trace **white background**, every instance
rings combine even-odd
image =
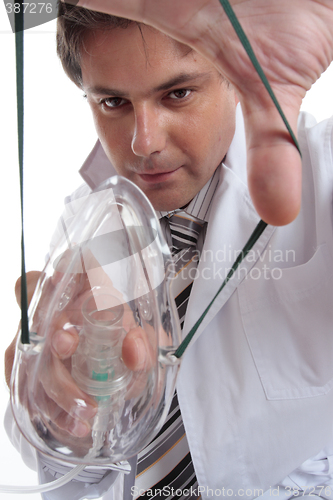
[[[50,238],[58,217],[62,210],[64,197],[75,189],[82,182],[77,172],[96,140],[96,136],[89,110],[82,93],[64,74],[55,52],[55,21],[38,27],[25,31],[25,221],[27,270],[42,269]],[[4,352],[16,331],[20,313],[14,297],[14,284],[20,273],[20,211],[16,121],[15,56],[14,40],[3,2],[0,2],[0,94],[1,98],[0,115],[0,157],[1,161],[0,200],[0,259],[1,265],[0,300],[2,331],[0,335],[0,352]],[[3,376],[0,385],[0,484],[24,485],[37,483],[36,474],[26,467],[6,436],[2,423],[9,394]],[[311,112],[319,121],[333,115],[333,64],[308,93],[303,103],[303,109]],[[0,494],[2,500],[18,500],[22,495]],[[39,500],[41,495],[31,494],[26,497],[31,500]],[[3,353],[0,357],[0,374],[3,373]]]

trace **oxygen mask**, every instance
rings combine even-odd
[[[170,291],[171,279],[174,271],[172,257],[151,204],[139,188],[126,179],[114,176],[86,197],[77,199],[68,205],[62,223],[64,232],[49,258],[37,285],[29,310],[30,344],[24,344],[18,339],[12,379],[12,408],[18,426],[29,442],[41,452],[55,458],[77,464],[106,465],[124,460],[136,454],[148,444],[164,423],[173,394],[179,362],[172,354],[180,343],[180,330],[178,317]],[[54,348],[56,343],[62,347],[60,351]],[[68,339],[72,342],[67,353]]]

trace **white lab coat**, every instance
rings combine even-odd
[[[292,224],[279,228],[268,227],[243,265],[243,269],[227,284],[202,323],[195,339],[184,357],[177,385],[179,401],[199,484],[211,489],[231,489],[236,497],[238,490],[253,490],[268,490],[308,459],[327,446],[326,455],[332,453],[333,405],[333,285],[332,191],[333,183],[332,131],[333,119],[312,128],[313,118],[302,115],[300,119],[299,139],[303,155],[303,196],[301,212]],[[230,268],[233,262],[226,251],[223,259],[220,249],[241,250],[258,219],[251,203],[246,185],[243,135],[239,127],[223,168],[221,183],[214,199],[204,247],[213,250],[213,272],[202,275],[207,264],[203,258],[199,264],[199,278],[193,286],[184,329],[185,335],[219,288],[222,279],[214,279],[214,273],[219,267]],[[304,486],[322,484],[330,478],[333,486],[333,474],[317,478],[312,474],[319,470],[315,463],[309,476],[304,478],[301,472],[294,475]],[[321,461],[321,471],[328,471],[327,462]],[[254,254],[260,258],[255,263]]]
[[[303,200],[300,214],[291,225],[279,228],[268,226],[240,268],[215,301],[184,355],[177,383],[178,396],[188,440],[199,484],[206,490],[201,492],[203,500],[227,496],[253,498],[267,492],[267,499],[277,485],[286,486],[282,498],[292,497],[291,487],[303,487],[307,494],[310,487],[333,484],[333,390],[333,289],[331,282],[333,275],[332,200],[333,184],[333,119],[316,125],[311,117],[302,114],[299,121],[299,139],[303,156]],[[222,169],[220,182],[213,201],[204,248],[198,268],[198,277],[193,286],[183,332],[185,336],[217,291],[229,269],[259,220],[250,199],[246,183],[245,139],[241,111],[238,107],[236,133]],[[82,175],[93,188],[114,171],[98,145],[82,168]]]

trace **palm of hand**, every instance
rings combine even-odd
[[[210,60],[233,85],[238,93],[244,115],[247,139],[249,188],[255,206],[259,214],[266,222],[276,225],[286,224],[295,218],[299,209],[301,193],[301,159],[275,107],[233,29],[218,0],[170,0],[166,2],[153,0],[81,0],[78,5],[147,23],[162,31],[181,42],[188,44]],[[302,99],[306,92],[333,60],[333,4],[328,0],[281,0],[277,2],[270,0],[229,0],[245,32],[293,130],[296,131],[297,119]]]

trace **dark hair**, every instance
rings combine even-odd
[[[68,76],[77,86],[82,87],[81,54],[84,38],[88,32],[99,30],[107,31],[117,28],[126,28],[133,23],[139,25],[137,22],[122,18],[90,10],[65,3],[59,2],[57,25],[57,53],[60,59],[65,72]]]

